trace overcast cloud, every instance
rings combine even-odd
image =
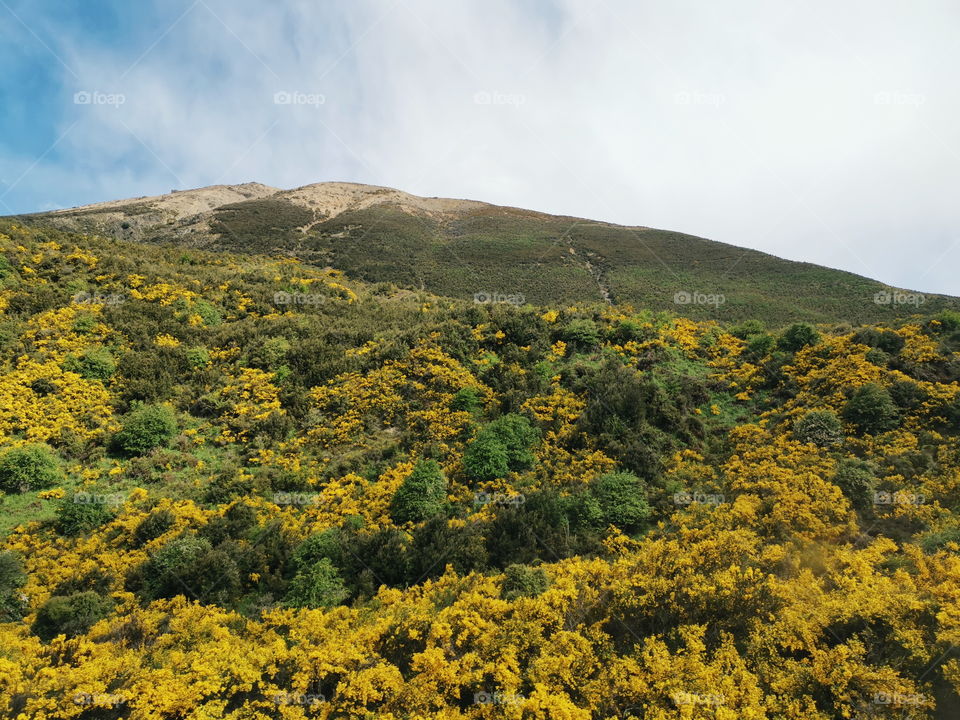
[[[7,124],[0,125],[0,212],[24,212],[219,183],[257,181],[285,188],[331,179],[383,184],[419,194],[469,198],[603,220],[672,229],[868,275],[896,286],[960,295],[960,230],[957,223],[960,168],[959,4],[950,1],[846,2],[541,0],[286,0],[268,3],[237,0],[94,2],[68,15],[58,2],[0,0],[0,60],[7,69],[2,85]]]

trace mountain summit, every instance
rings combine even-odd
[[[765,253],[671,231],[619,225],[468,200],[420,197],[392,188],[344,182],[322,182],[284,191],[258,183],[221,185],[108,202],[18,217],[24,223],[104,235],[124,240],[297,257],[310,263],[337,268],[359,279],[423,288],[441,295],[464,298],[480,296],[519,298],[535,304],[608,302],[676,312],[690,317],[734,320],[757,317],[775,325],[802,319],[823,322],[876,322],[960,306],[955,298],[902,291],[858,275],[812,264],[784,260]]]

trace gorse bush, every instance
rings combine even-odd
[[[166,405],[144,405],[133,410],[123,421],[122,428],[114,438],[114,444],[122,452],[128,455],[142,455],[155,448],[166,446],[177,431],[176,417],[172,409]]]
[[[18,493],[48,488],[64,480],[64,475],[58,460],[47,446],[40,444],[30,444],[7,450],[0,456],[0,490],[9,493]]]

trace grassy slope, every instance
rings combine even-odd
[[[444,218],[410,214],[397,206],[386,204],[343,213],[327,221],[283,200],[261,199],[226,205],[215,211],[208,229],[185,221],[165,220],[134,235],[114,221],[98,225],[98,214],[87,211],[55,218],[58,225],[111,234],[119,238],[209,246],[232,251],[292,254],[318,265],[338,268],[359,279],[423,288],[438,294],[467,299],[482,291],[521,295],[533,304],[565,304],[600,301],[606,291],[614,303],[642,308],[675,311],[692,318],[732,321],[759,317],[774,327],[798,320],[821,322],[884,322],[920,313],[925,315],[960,305],[958,299],[929,295],[923,305],[876,305],[873,297],[887,286],[864,277],[811,264],[783,260],[766,254],[671,231],[626,227],[514,209],[493,207]],[[724,296],[724,304],[675,304],[677,292]],[[145,213],[141,203],[130,204],[130,216]],[[49,222],[52,218],[40,215],[25,219],[34,223]]]

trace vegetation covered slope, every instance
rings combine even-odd
[[[309,718],[685,718],[825,720],[856,717],[950,718],[958,715],[960,615],[960,316],[948,312],[891,326],[796,326],[770,333],[757,321],[731,326],[600,304],[551,308],[477,304],[360,282],[295,261],[137,245],[9,224],[1,225],[0,516],[0,707],[5,716],[54,719]]]
[[[784,260],[759,252],[669,231],[615,225],[479,203],[417,197],[386,188],[345,183],[323,183],[285,192],[254,183],[236,186],[222,186],[25,217],[20,221],[111,235],[118,238],[253,253],[292,255],[314,264],[340,269],[353,278],[415,287],[446,296],[468,299],[479,293],[498,294],[541,305],[605,302],[678,312],[692,318],[731,321],[760,317],[776,325],[792,322],[888,322],[920,312],[931,316],[945,308],[960,309],[957,299],[932,295],[903,294],[868,278],[815,265]],[[892,302],[876,302],[877,293]]]

